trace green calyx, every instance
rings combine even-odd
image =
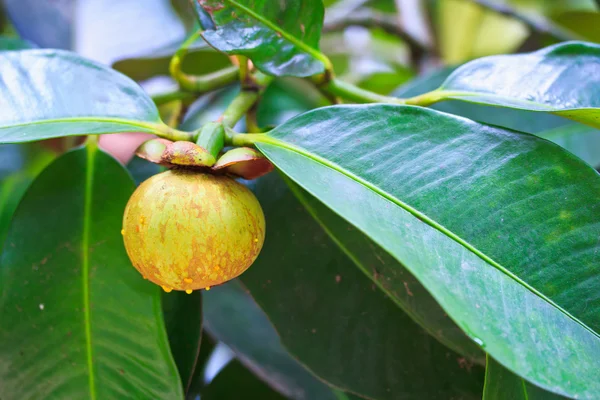
[[[210,122],[201,128],[195,141],[196,144],[204,149],[216,160],[219,154],[223,148],[225,143],[225,129],[221,123],[217,122]],[[213,166],[214,162],[212,164],[206,166]]]

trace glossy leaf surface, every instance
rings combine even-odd
[[[449,317],[436,301],[414,276],[393,257],[365,235],[306,192],[290,181],[287,181],[297,199],[326,232],[331,240],[344,252],[353,264],[374,282],[373,288],[384,294],[433,337],[458,353],[463,355],[470,361],[485,365],[485,355],[477,345],[471,341]]]
[[[440,99],[454,99],[468,102],[556,114],[600,129],[600,97],[597,90],[600,85],[600,76],[597,72],[600,67],[600,45],[583,42],[569,42],[556,45],[528,54],[493,56],[476,60],[462,66],[450,75],[434,95]]]
[[[117,161],[91,146],[69,152],[55,161],[34,181],[14,215],[0,263],[0,369],[3,400],[38,398],[183,398],[177,371],[170,354],[162,317],[159,288],[143,280],[128,260],[120,235],[122,211],[134,188],[133,182]]]
[[[377,105],[330,107],[306,113],[278,127],[257,145],[285,173],[339,214],[368,235],[414,274],[462,329],[503,365],[541,386],[559,393],[591,398],[596,391],[600,376],[598,264],[593,260],[598,249],[597,232],[600,216],[597,199],[600,194],[600,179],[596,171],[559,147],[536,137],[478,124],[471,121],[417,107]]]
[[[128,78],[100,64],[83,58],[73,53],[59,50],[28,50],[15,52],[0,52],[0,143],[25,142],[62,136],[133,131],[153,132],[160,119],[155,105],[139,86]]]
[[[279,76],[289,75],[302,77],[314,75],[324,71],[324,64],[315,57],[318,48],[324,13],[322,2],[318,0],[296,0],[277,2],[266,0],[253,1],[247,0],[193,0],[197,7],[202,7],[213,19],[216,29],[205,28],[203,36],[210,45],[226,53],[243,55],[249,57],[257,68],[268,74]]]
[[[335,399],[332,389],[319,380],[308,371],[295,359],[287,352],[268,318],[242,286],[239,281],[235,280],[224,285],[216,287],[205,293],[204,311],[206,330],[215,338],[223,342],[234,351],[243,364],[268,383],[273,388],[293,399]]]
[[[481,369],[441,344],[422,329],[375,285],[338,246],[304,208],[274,172],[256,181],[255,192],[263,207],[269,232],[262,251],[254,265],[240,277],[258,304],[265,312],[279,334],[283,344],[294,357],[325,381],[348,392],[374,399],[421,398],[450,398],[475,399],[481,395],[483,374]],[[373,264],[376,270],[381,264]]]
[[[533,385],[509,371],[490,357],[488,357],[486,368],[486,378],[483,396],[483,400],[557,400],[566,399],[565,397],[548,392]]]
[[[501,108],[453,100],[434,104],[432,108],[481,122],[505,127],[519,131],[535,134],[548,140],[553,141],[595,167],[600,167],[600,131],[591,127],[564,119],[555,115],[508,108]],[[395,95],[399,97],[410,97],[436,89],[456,68],[445,68],[415,80],[395,91]]]

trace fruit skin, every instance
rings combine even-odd
[[[175,169],[153,176],[141,184],[130,198],[125,210],[123,222],[123,234],[126,250],[133,264],[143,276],[166,289],[189,290],[206,288],[233,279],[245,271],[257,257],[263,245],[265,233],[265,219],[259,202],[248,188],[228,177],[181,169]]]

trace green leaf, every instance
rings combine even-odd
[[[162,317],[159,288],[142,279],[127,258],[120,233],[123,209],[134,188],[133,182],[119,163],[93,145],[66,153],[49,166],[32,184],[15,213],[0,261],[0,375],[3,400],[39,398],[83,398],[98,399],[132,397],[139,398],[183,398],[177,371],[170,354]]]
[[[487,358],[486,377],[483,400],[556,400],[565,399],[565,397],[548,392],[533,385],[512,373],[490,357]]]
[[[118,61],[113,64],[113,68],[122,73],[137,81],[145,80],[155,76],[163,75],[168,76],[170,60],[181,45],[182,41],[177,42],[156,50],[150,53],[137,56],[134,55]],[[203,42],[198,42],[189,48],[190,49],[183,62],[182,67],[183,71],[190,74],[199,75],[206,74],[232,65],[227,56],[212,49]]]
[[[571,123],[564,126],[537,133],[537,135],[553,142],[568,150],[592,166],[596,168],[600,167],[600,131],[581,124]]]
[[[197,361],[190,387],[186,391],[186,399],[197,399],[202,393],[206,385],[205,378],[205,374],[207,367],[215,352],[216,344],[212,338],[204,330],[202,334],[200,351],[197,357]]]
[[[6,145],[0,147],[0,159],[2,163],[7,162],[15,162],[9,153],[21,153],[29,151],[33,153],[24,165],[15,165],[12,173],[5,177],[0,174],[0,247],[1,248],[13,214],[16,209],[18,204],[30,184],[33,180],[54,158],[55,154],[45,149],[38,145],[33,149],[27,149],[21,148],[15,145]]]
[[[287,175],[367,235],[409,269],[458,325],[501,364],[539,386],[561,394],[591,399],[600,389],[600,303],[597,297],[600,273],[595,257],[598,250],[597,228],[599,223],[597,200],[600,196],[600,180],[597,172],[557,145],[534,136],[483,125],[461,118],[418,107],[384,105],[327,107],[306,113],[285,123],[264,136],[255,136],[258,147]]]
[[[128,78],[102,65],[66,51],[58,50],[25,50],[14,52],[0,52],[0,76],[4,83],[0,88],[0,143],[25,142],[63,136],[134,131],[157,133],[163,128],[155,105],[139,86]]]
[[[204,400],[229,400],[239,398],[242,393],[244,398],[266,400],[284,400],[290,397],[285,397],[274,390],[258,378],[251,372],[238,360],[233,360],[221,370],[212,382],[203,391],[201,397]]]
[[[283,345],[291,354],[323,380],[343,390],[373,399],[423,398],[452,398],[475,399],[481,396],[483,371],[468,360],[445,347],[423,330],[366,276],[311,216],[275,173],[256,181],[255,192],[263,207],[269,232],[260,256],[240,278],[276,329]],[[397,277],[403,281],[407,278],[399,271]],[[379,277],[384,281],[395,275]],[[401,282],[402,292],[409,294]],[[377,270],[381,264],[376,264],[372,267]],[[211,320],[207,316],[207,327]]]
[[[267,0],[194,0],[194,4],[210,14],[216,26],[216,30],[206,27],[202,37],[212,46],[228,54],[244,55],[251,59],[256,67],[265,73],[276,76],[294,76],[305,77],[324,72],[329,62],[318,50],[324,12],[322,2],[318,0],[296,0],[280,2],[274,2]]]
[[[600,85],[600,75],[596,73],[600,62],[600,45],[583,42],[568,42],[556,45],[528,54],[493,56],[476,60],[462,66],[449,76],[439,89],[424,96],[425,102],[452,99],[475,103],[533,111],[550,113],[574,120],[600,129],[600,97],[597,92]]]
[[[471,341],[457,325],[453,322],[430,294],[410,272],[388,253],[371,240],[313,197],[303,191],[295,184],[288,180],[288,184],[297,198],[309,213],[321,226],[330,238],[358,269],[373,280],[374,287],[389,298],[428,333],[439,341],[463,356],[470,361],[485,365],[485,355],[477,345]],[[392,281],[391,276],[402,277]]]
[[[202,295],[200,291],[196,291],[189,295],[184,292],[179,292],[175,291],[170,293],[163,293],[162,298],[163,311],[170,347],[181,378],[181,382],[184,388],[186,395],[191,385],[193,377],[196,369],[202,367],[198,363],[202,341]]]
[[[336,400],[335,396],[330,388],[314,376],[289,354],[282,344],[277,333],[266,316],[238,281],[235,280],[206,292],[203,308],[205,319],[205,328],[213,337],[226,344],[238,357],[244,365],[267,382],[269,386],[294,399],[309,399]]]
[[[595,167],[600,166],[600,132],[588,126],[567,120],[551,114],[539,113],[508,108],[501,108],[457,101],[448,101],[432,105],[434,109],[461,116],[484,123],[506,127],[511,129],[535,134],[548,140],[553,141]],[[409,83],[396,90],[394,94],[399,97],[410,97],[434,89],[440,85],[456,68],[452,67],[439,70]]]

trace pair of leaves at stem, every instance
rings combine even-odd
[[[597,210],[593,207],[581,208],[597,199],[597,174],[572,156],[543,140],[416,108],[380,105],[325,108],[296,118],[273,131],[258,146],[287,174],[373,239],[415,275],[456,322],[502,364],[539,385],[559,393],[588,397],[596,389],[597,329],[593,256],[596,244],[592,242]],[[0,131],[3,142],[27,141],[67,134],[95,133],[144,128],[155,133],[161,126],[154,106],[134,83],[98,65],[79,60],[68,52],[32,51],[2,53],[2,72],[22,77],[7,86],[1,115],[5,121]],[[76,85],[89,85],[83,80],[69,80],[75,71],[87,71],[108,98],[120,97],[120,108],[98,101],[99,92]],[[47,96],[42,99],[33,91],[27,92],[39,107],[26,107],[16,94],[23,83],[35,81]],[[551,59],[572,48],[587,49],[595,46],[574,43],[526,56]],[[590,106],[585,112],[568,115],[589,123],[597,109],[592,96],[582,95],[577,98]],[[556,367],[552,360],[580,357],[577,368]],[[50,68],[52,75],[45,70],[26,71],[23,63],[36,60]],[[58,81],[80,91],[74,99],[59,92]],[[568,69],[571,79],[578,78],[585,68]],[[55,113],[47,106],[54,100],[64,106]],[[577,64],[577,59],[558,57],[557,66],[567,61]],[[548,206],[563,198],[559,212]],[[572,101],[560,104],[569,112]],[[75,114],[65,104],[73,100]],[[525,306],[526,310],[515,314],[514,309]],[[558,91],[562,99],[571,92]],[[123,106],[136,104],[130,111]],[[518,213],[529,212],[525,219]]]

